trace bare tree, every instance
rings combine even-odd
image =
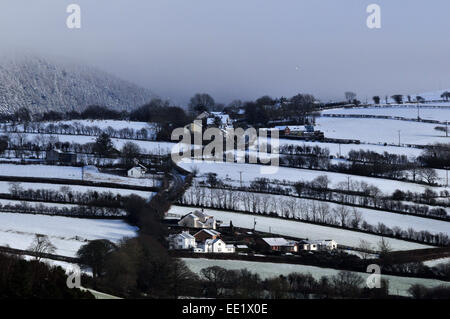
[[[345,96],[346,100],[350,103],[356,98],[357,94],[353,92],[349,91],[347,91],[346,93],[345,91]]]
[[[56,251],[56,247],[51,243],[47,235],[36,234],[34,240],[28,248],[29,251],[33,252],[37,261],[40,261],[45,255],[46,254],[52,254]]]
[[[371,244],[367,241],[363,239],[361,239],[359,245],[358,244],[359,253],[362,259],[365,260],[369,259],[369,258],[371,255],[370,251],[373,251],[373,248]]]
[[[424,168],[419,171],[419,175],[422,179],[426,181],[427,184],[432,185],[436,182],[437,176],[436,172],[434,169],[428,168]]]
[[[378,251],[380,252],[380,256],[384,256],[390,252],[392,251],[392,249],[390,243],[382,237],[381,241],[378,244]]]
[[[353,208],[352,211],[352,219],[351,223],[353,228],[358,229],[360,225],[363,220],[362,217],[362,213],[355,208]]]
[[[333,211],[337,217],[340,222],[341,226],[345,227],[348,223],[348,219],[350,214],[350,210],[345,206],[343,205],[341,205],[333,209]]]
[[[324,202],[320,202],[318,206],[318,212],[319,218],[322,223],[326,223],[329,215],[330,215],[330,208],[328,204]]]

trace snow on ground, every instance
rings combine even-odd
[[[264,232],[270,232],[276,234],[299,238],[307,238],[311,240],[330,239],[336,240],[338,244],[353,247],[357,247],[361,240],[366,240],[375,248],[381,240],[381,236],[346,230],[331,227],[316,225],[300,222],[275,218],[265,217],[257,215],[243,214],[231,212],[207,209],[205,212],[215,217],[219,220],[223,221],[223,225],[229,225],[231,220],[234,226],[253,229],[255,219],[256,221],[256,230]],[[430,248],[430,246],[389,238],[387,239],[393,250],[408,250],[426,248]],[[195,210],[195,208],[177,206],[173,206],[168,213],[182,215],[186,214]]]
[[[33,213],[42,214],[47,215],[49,210],[54,209],[67,209],[67,210],[78,207],[89,207],[86,205],[69,204],[65,204],[46,202],[38,202],[18,200],[8,200],[0,199],[0,204],[4,212],[5,211],[10,211],[15,212],[15,209],[8,210],[5,206],[6,205],[14,207],[19,204],[20,209],[18,210],[23,210],[24,204],[26,204],[28,209],[33,209]],[[120,217],[126,216],[127,213],[123,210],[118,210],[116,211],[108,208],[104,208],[103,210],[107,215],[105,216],[122,216]]]
[[[437,266],[441,264],[446,264],[450,263],[450,257],[446,258],[443,258],[431,260],[429,260],[422,263],[429,267],[433,267]]]
[[[427,231],[433,234],[437,234],[442,233],[450,236],[450,222],[426,218],[377,210],[364,208],[354,208],[350,206],[333,203],[325,202],[328,206],[330,210],[330,215],[333,210],[342,207],[346,207],[351,218],[354,209],[361,214],[362,220],[366,221],[367,223],[376,227],[380,223],[381,223],[390,228],[398,227],[406,231],[410,228],[416,231]],[[263,195],[268,197],[267,210],[270,211],[277,212],[281,217],[283,214],[285,203],[290,203],[293,198],[291,197],[279,195]],[[316,200],[312,200],[300,198],[296,198],[297,207],[295,210],[301,211],[306,209],[310,211],[312,207],[318,207],[323,202]],[[235,209],[245,210],[244,204],[241,200],[241,205]],[[449,213],[450,211],[446,209]]]
[[[242,178],[244,183],[248,184],[256,178],[263,178],[274,179],[282,181],[285,180],[291,182],[310,181],[319,176],[326,175],[331,182],[331,188],[341,182],[348,183],[348,178],[350,178],[350,183],[358,181],[359,182],[363,181],[371,185],[374,185],[381,189],[385,194],[390,194],[398,189],[404,191],[422,192],[427,188],[431,188],[438,192],[445,189],[445,187],[431,187],[419,184],[385,179],[352,175],[332,172],[282,167],[278,167],[275,174],[262,174],[261,170],[265,167],[264,165],[229,163],[223,162],[215,163],[211,161],[200,161],[186,159],[177,164],[185,169],[190,170],[197,168],[200,175],[212,172],[217,174],[219,178],[227,179],[240,182],[240,172],[242,172]]]
[[[384,143],[397,145],[399,142],[399,130],[400,132],[400,144],[408,144],[425,145],[438,142],[443,143],[450,143],[450,138],[446,138],[444,133],[435,130],[436,124],[435,124],[379,119],[341,118],[318,117],[316,121],[317,124],[316,129],[324,132],[326,137],[332,138],[349,139],[357,139],[364,143]]]
[[[139,191],[135,190],[112,188],[98,187],[90,186],[68,185],[51,184],[39,183],[17,183],[24,189],[30,189],[37,190],[42,189],[55,190],[59,190],[63,187],[68,187],[71,191],[76,192],[84,193],[90,191],[96,191],[101,193],[106,192],[110,192],[114,194],[119,194],[122,196],[128,196],[133,194],[144,198],[148,198],[152,197],[155,193],[151,192]],[[9,194],[10,192],[11,182],[0,181],[0,193]]]
[[[154,187],[159,186],[159,181],[152,178],[133,178],[121,176],[110,174],[101,173],[95,166],[87,166],[84,170],[84,180],[91,181],[100,182],[115,183],[129,185],[143,186],[150,187]]]
[[[139,122],[123,120],[71,120],[69,121],[63,121],[49,122],[43,123],[46,127],[48,124],[52,124],[56,125],[61,124],[77,125],[77,124],[90,127],[94,127],[95,126],[103,130],[111,127],[116,130],[126,129],[126,128],[130,129],[134,129],[135,131],[140,130],[144,128],[150,131],[155,131],[155,126],[149,123],[145,122]]]
[[[397,105],[395,106],[364,107],[352,108],[329,109],[321,112],[324,114],[367,115],[385,116],[402,117],[410,119],[417,119],[418,115],[418,108],[414,105]],[[429,107],[431,106],[420,106],[419,113],[421,119],[442,121],[440,122],[450,121],[450,105],[446,107]]]
[[[280,146],[285,145],[298,145],[302,146],[304,145],[313,147],[318,146],[322,148],[328,148],[331,155],[338,157],[339,155],[347,157],[349,152],[353,150],[357,151],[361,150],[368,151],[372,151],[378,153],[382,153],[386,152],[399,155],[405,155],[409,157],[416,157],[422,154],[422,150],[421,149],[409,147],[387,146],[382,145],[362,144],[342,144],[334,143],[312,142],[298,140],[280,139],[280,140]]]
[[[107,239],[116,242],[120,241],[123,237],[132,237],[136,236],[137,228],[129,225],[123,221],[119,220],[89,219],[73,218],[52,216],[20,214],[16,213],[0,213],[0,246],[9,246],[13,248],[26,250],[32,243],[36,234],[48,235],[51,242],[57,249],[55,254],[65,256],[74,257],[79,248],[89,240],[102,239]]]
[[[331,277],[339,273],[339,270],[328,268],[322,268],[313,266],[273,263],[257,262],[237,260],[219,260],[200,258],[184,258],[182,259],[193,272],[199,274],[201,269],[213,266],[219,266],[231,270],[247,269],[252,272],[257,273],[264,279],[272,277],[277,277],[281,275],[286,276],[291,273],[310,273],[317,281],[323,276]],[[450,282],[441,281],[432,279],[412,278],[387,275],[382,275],[382,279],[387,279],[389,282],[389,290],[390,294],[395,295],[408,296],[408,290],[412,284],[421,284],[427,287],[433,287],[441,285],[450,286]],[[357,272],[366,280],[370,274],[362,273]]]
[[[82,180],[82,169],[79,167],[57,166],[43,165],[27,165],[5,164],[0,164],[0,176],[9,176],[47,178],[73,179],[78,180]]]
[[[110,174],[100,173],[96,167],[92,166],[86,166],[84,169],[84,177],[83,174],[83,169],[80,167],[62,166],[42,165],[27,165],[5,164],[0,164],[0,176],[13,176],[24,177],[47,178],[52,178],[76,180],[81,180],[98,182],[113,183],[131,185],[152,187],[153,186],[158,186],[158,182],[153,179],[147,178],[138,179],[115,175]]]
[[[176,152],[179,148],[176,143],[167,142],[147,141],[140,140],[126,139],[110,138],[113,144],[116,149],[121,150],[125,143],[130,142],[137,144],[141,149],[142,153],[151,154],[168,154],[172,152]],[[96,141],[97,136],[70,135],[47,134],[27,133],[23,135],[29,140],[33,140],[37,136],[45,136],[49,137],[51,136],[57,138],[57,140],[63,143],[65,142],[82,144],[93,143]],[[10,133],[10,136],[13,138],[15,133]]]

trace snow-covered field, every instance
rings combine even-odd
[[[419,115],[421,119],[431,120],[435,120],[443,122],[447,120],[450,121],[450,104],[446,107],[441,107],[419,106],[419,114],[417,106],[407,105],[371,107],[346,108],[332,109],[326,110],[321,113],[324,114],[329,114],[368,115],[402,117],[410,119],[417,119],[418,115]]]
[[[99,182],[123,184],[130,185],[145,186],[149,187],[158,186],[158,182],[153,179],[147,178],[138,179],[114,175],[110,174],[100,173],[96,167],[92,166],[88,166],[83,169],[80,167],[41,165],[27,165],[5,164],[0,164],[0,176],[36,177],[37,178],[55,178],[60,179],[81,180]]]
[[[24,189],[29,189],[38,190],[42,189],[47,190],[61,190],[62,187],[68,187],[71,191],[76,192],[84,193],[90,191],[96,191],[100,193],[106,192],[110,192],[113,194],[119,194],[122,196],[137,195],[143,198],[148,198],[152,197],[155,193],[151,192],[139,191],[126,189],[110,188],[89,186],[69,185],[50,184],[40,183],[18,183],[18,185]],[[0,181],[0,193],[9,194],[10,192],[11,182]]]
[[[387,152],[393,154],[401,155],[405,155],[409,157],[416,157],[422,154],[422,150],[418,148],[407,147],[391,146],[378,145],[368,144],[340,144],[334,143],[312,142],[297,140],[282,139],[282,137],[279,141],[280,146],[285,145],[297,145],[304,146],[302,145],[313,146],[311,147],[317,146],[329,149],[331,155],[338,157],[340,153],[340,155],[346,157],[350,151],[354,150],[357,151],[361,150],[368,151],[372,151],[378,153],[382,153]]]
[[[422,192],[427,188],[431,188],[438,192],[445,189],[445,187],[431,187],[419,184],[377,178],[358,176],[347,174],[294,168],[278,167],[275,174],[261,174],[261,169],[266,166],[251,164],[228,163],[224,162],[215,163],[211,161],[201,161],[185,159],[178,164],[185,169],[189,170],[198,169],[200,175],[208,173],[216,173],[219,178],[228,179],[232,181],[239,182],[242,171],[242,179],[245,184],[248,184],[256,178],[263,177],[274,180],[294,182],[305,181],[310,181],[319,176],[326,175],[331,182],[331,187],[336,186],[339,182],[348,183],[350,177],[350,183],[355,182],[365,182],[371,185],[377,186],[383,192],[389,194],[393,193],[397,189],[404,191]]]
[[[79,167],[57,166],[43,165],[27,165],[5,164],[0,164],[0,175],[3,176],[33,177],[41,178],[54,178],[67,179],[82,180],[82,169]]]
[[[354,208],[350,206],[337,204],[329,202],[325,204],[329,207],[329,217],[335,208],[337,210],[340,208],[345,207],[349,213],[349,219],[353,218],[353,211],[355,210],[361,214],[362,220],[375,227],[380,223],[392,229],[398,227],[406,232],[410,228],[416,231],[427,231],[433,234],[437,234],[442,233],[450,236],[450,222],[432,219],[371,209],[363,208]],[[266,195],[257,195],[263,197],[267,197],[265,203],[256,201],[255,205],[260,208],[265,206],[265,211],[276,212],[281,216],[287,211],[292,218],[292,213],[296,217],[312,216],[314,210],[317,219],[319,207],[325,203],[320,201],[301,198],[296,198],[279,195]],[[235,209],[245,211],[246,209],[244,200],[240,200],[236,199]],[[210,196],[205,196],[203,201],[207,202],[206,206],[210,206]],[[444,208],[449,214],[450,210]]]
[[[130,142],[137,144],[141,149],[142,153],[147,154],[168,154],[172,152],[176,152],[178,148],[176,143],[166,142],[146,141],[129,139],[125,139],[111,138],[115,148],[119,150],[121,149],[125,143]],[[46,135],[31,133],[22,134],[29,140],[33,140],[36,136],[40,136],[56,138],[59,142],[63,143],[67,142],[72,143],[85,144],[90,143],[94,143],[97,137],[93,136],[73,135],[63,135],[58,134]],[[16,133],[8,133],[13,139]]]
[[[442,264],[446,264],[450,263],[450,257],[446,258],[442,258],[433,260],[426,261],[422,263],[429,267],[434,267]]]
[[[200,258],[183,258],[183,260],[190,269],[195,273],[200,274],[201,269],[213,266],[217,266],[232,270],[246,269],[252,272],[257,273],[264,279],[272,277],[276,277],[281,275],[286,276],[291,273],[310,273],[317,281],[323,276],[331,277],[339,273],[339,270],[328,268],[323,268],[311,266],[273,263],[254,262],[238,260],[219,260]],[[395,295],[408,296],[408,290],[412,284],[421,284],[427,287],[433,287],[443,285],[450,286],[450,282],[441,281],[431,279],[411,278],[387,275],[382,275],[382,279],[387,279],[389,282],[389,290],[390,294]],[[371,274],[365,273],[357,273],[365,279]]]
[[[317,124],[316,129],[324,132],[326,137],[332,138],[349,139],[357,139],[364,143],[384,143],[397,145],[399,142],[399,130],[400,132],[400,144],[408,144],[425,145],[433,143],[450,143],[450,138],[445,138],[445,133],[441,132],[435,130],[436,124],[435,124],[379,119],[341,118],[318,117],[316,121]]]
[[[33,241],[36,234],[47,235],[52,243],[57,249],[55,254],[72,257],[76,255],[77,250],[89,240],[102,239],[107,239],[116,242],[120,241],[123,237],[132,237],[136,236],[137,228],[129,225],[123,221],[119,220],[86,219],[62,217],[39,215],[0,213],[0,246],[7,246],[18,249],[27,249]]]
[[[222,221],[225,225],[229,225],[231,220],[234,226],[253,229],[255,219],[256,221],[256,230],[266,232],[298,238],[307,238],[311,240],[330,239],[334,239],[339,244],[352,247],[357,247],[361,240],[365,240],[371,244],[375,249],[383,237],[375,235],[329,227],[288,220],[252,215],[208,209],[204,211]],[[408,250],[426,248],[430,248],[430,246],[389,238],[387,239],[393,250]],[[173,206],[168,213],[182,215],[192,212],[195,208],[177,206]]]

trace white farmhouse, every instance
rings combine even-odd
[[[144,177],[147,171],[147,168],[142,165],[138,164],[138,165],[130,169],[127,173],[128,177],[136,178],[140,178]]]
[[[203,248],[203,252],[208,253],[234,253],[235,249],[234,245],[228,244],[227,244],[222,240],[218,238],[216,239],[208,239],[200,246]]]
[[[195,249],[196,247],[196,241],[194,236],[193,236],[188,232],[182,232],[182,233],[170,235],[168,239],[169,243],[169,249],[184,249],[182,250]]]
[[[317,251],[318,249],[318,248],[317,244],[310,241],[308,241],[302,240],[304,241],[300,241],[299,244],[300,249],[306,251]]]
[[[332,240],[314,240],[309,242],[316,245],[318,250],[336,250],[338,245],[336,241]]]
[[[198,211],[194,211],[182,217],[180,221],[178,223],[180,226],[192,228],[205,228],[216,229],[218,223],[214,217],[206,214],[204,212]]]
[[[333,250],[337,249],[337,242],[333,240],[311,240],[309,241],[302,241],[299,243],[300,247],[302,250],[311,251],[320,251]]]

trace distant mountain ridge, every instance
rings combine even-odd
[[[64,112],[73,110],[80,111],[90,105],[102,105],[117,110],[122,110],[134,108],[143,105],[156,95],[148,90],[92,67],[58,59],[51,59],[34,56],[4,57],[0,59],[0,113],[12,113],[20,107],[27,107],[33,112],[42,112],[51,110]]]

